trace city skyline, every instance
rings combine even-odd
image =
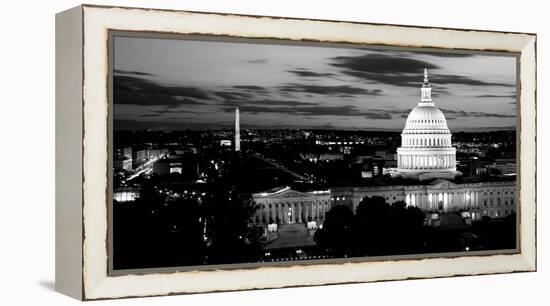
[[[114,83],[115,129],[136,129],[143,128],[175,130],[189,129],[194,130],[228,128],[234,127],[234,109],[239,106],[242,129],[314,129],[381,130],[397,131],[403,128],[404,117],[417,105],[423,69],[429,68],[435,104],[446,114],[450,130],[456,131],[515,129],[516,114],[516,57],[457,53],[432,53],[425,51],[380,50],[309,46],[240,43],[124,37],[115,37]]]

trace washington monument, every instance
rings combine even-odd
[[[235,114],[235,151],[238,152],[240,151],[240,124],[239,113],[239,109],[240,108],[236,107]]]

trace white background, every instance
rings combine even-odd
[[[318,305],[416,304],[445,306],[471,304],[499,305],[548,305],[550,301],[550,268],[548,196],[544,191],[548,183],[549,163],[545,158],[549,151],[548,131],[550,119],[545,101],[548,97],[548,62],[550,55],[550,44],[546,35],[550,34],[549,8],[545,7],[545,1],[451,1],[343,1],[274,1],[113,1],[89,1],[98,4],[163,8],[202,11],[385,23],[538,33],[538,190],[538,272],[530,273],[375,283],[287,289],[102,301],[92,304],[119,305],[284,305],[289,304]],[[0,8],[0,104],[0,144],[0,305],[76,305],[77,301],[54,292],[54,124],[54,13],[79,5],[80,1],[34,1],[12,0],[3,2]]]

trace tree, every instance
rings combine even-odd
[[[211,192],[204,200],[204,214],[207,219],[207,234],[210,246],[209,251],[209,263],[227,263],[247,261],[253,260],[260,253],[259,240],[262,234],[250,226],[250,220],[258,208],[257,204],[253,200],[249,193],[244,192],[232,184],[230,180],[221,179],[212,183]]]
[[[322,228],[317,230],[313,239],[316,241],[317,245],[326,250],[330,253],[339,256],[351,255],[353,252],[354,243],[353,238],[354,217],[352,212],[348,206],[338,205],[331,208],[325,215],[325,221]]]
[[[383,197],[375,196],[373,197],[365,197],[358,205],[355,218],[357,243],[362,253],[370,255],[382,255],[399,254],[417,252],[422,248],[421,240],[425,215],[418,207],[407,207],[405,203],[401,201],[395,202],[391,205],[386,203]]]
[[[400,201],[390,204],[386,203],[383,197],[376,196],[363,198],[357,207],[355,215],[347,206],[335,206],[327,213],[323,228],[317,231],[314,238],[318,246],[330,253],[337,256],[355,256],[399,254],[419,252],[423,249],[422,240],[425,229],[423,225],[425,215],[421,210],[415,207],[407,207],[405,203]]]
[[[158,230],[159,219],[158,211],[165,199],[156,192],[151,184],[145,182],[140,189],[139,197],[134,201],[130,203],[119,203],[113,200],[113,255],[114,265],[116,269],[125,269],[160,266],[160,264],[154,256],[153,249],[157,248]]]
[[[162,221],[159,225],[160,235],[158,236],[163,252],[158,252],[163,255],[165,261],[169,261],[171,265],[198,265],[204,263],[206,252],[203,236],[202,210],[199,203],[194,199],[180,199],[182,198],[173,201],[167,202],[165,207],[159,211],[159,221]]]
[[[516,248],[517,221],[515,212],[503,218],[492,218],[485,216],[481,219],[483,220],[476,225],[478,231],[482,249],[512,249]]]
[[[131,203],[113,203],[114,233],[114,262],[116,268],[129,268],[162,267],[185,265],[195,265],[204,263],[205,249],[202,234],[201,209],[199,203],[193,199],[186,199],[168,200],[166,196],[159,194],[152,185],[144,183],[140,191],[140,197]]]

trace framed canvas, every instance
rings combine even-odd
[[[56,15],[56,290],[76,298],[84,300],[425,278],[536,271],[536,34],[348,22],[83,5]]]

